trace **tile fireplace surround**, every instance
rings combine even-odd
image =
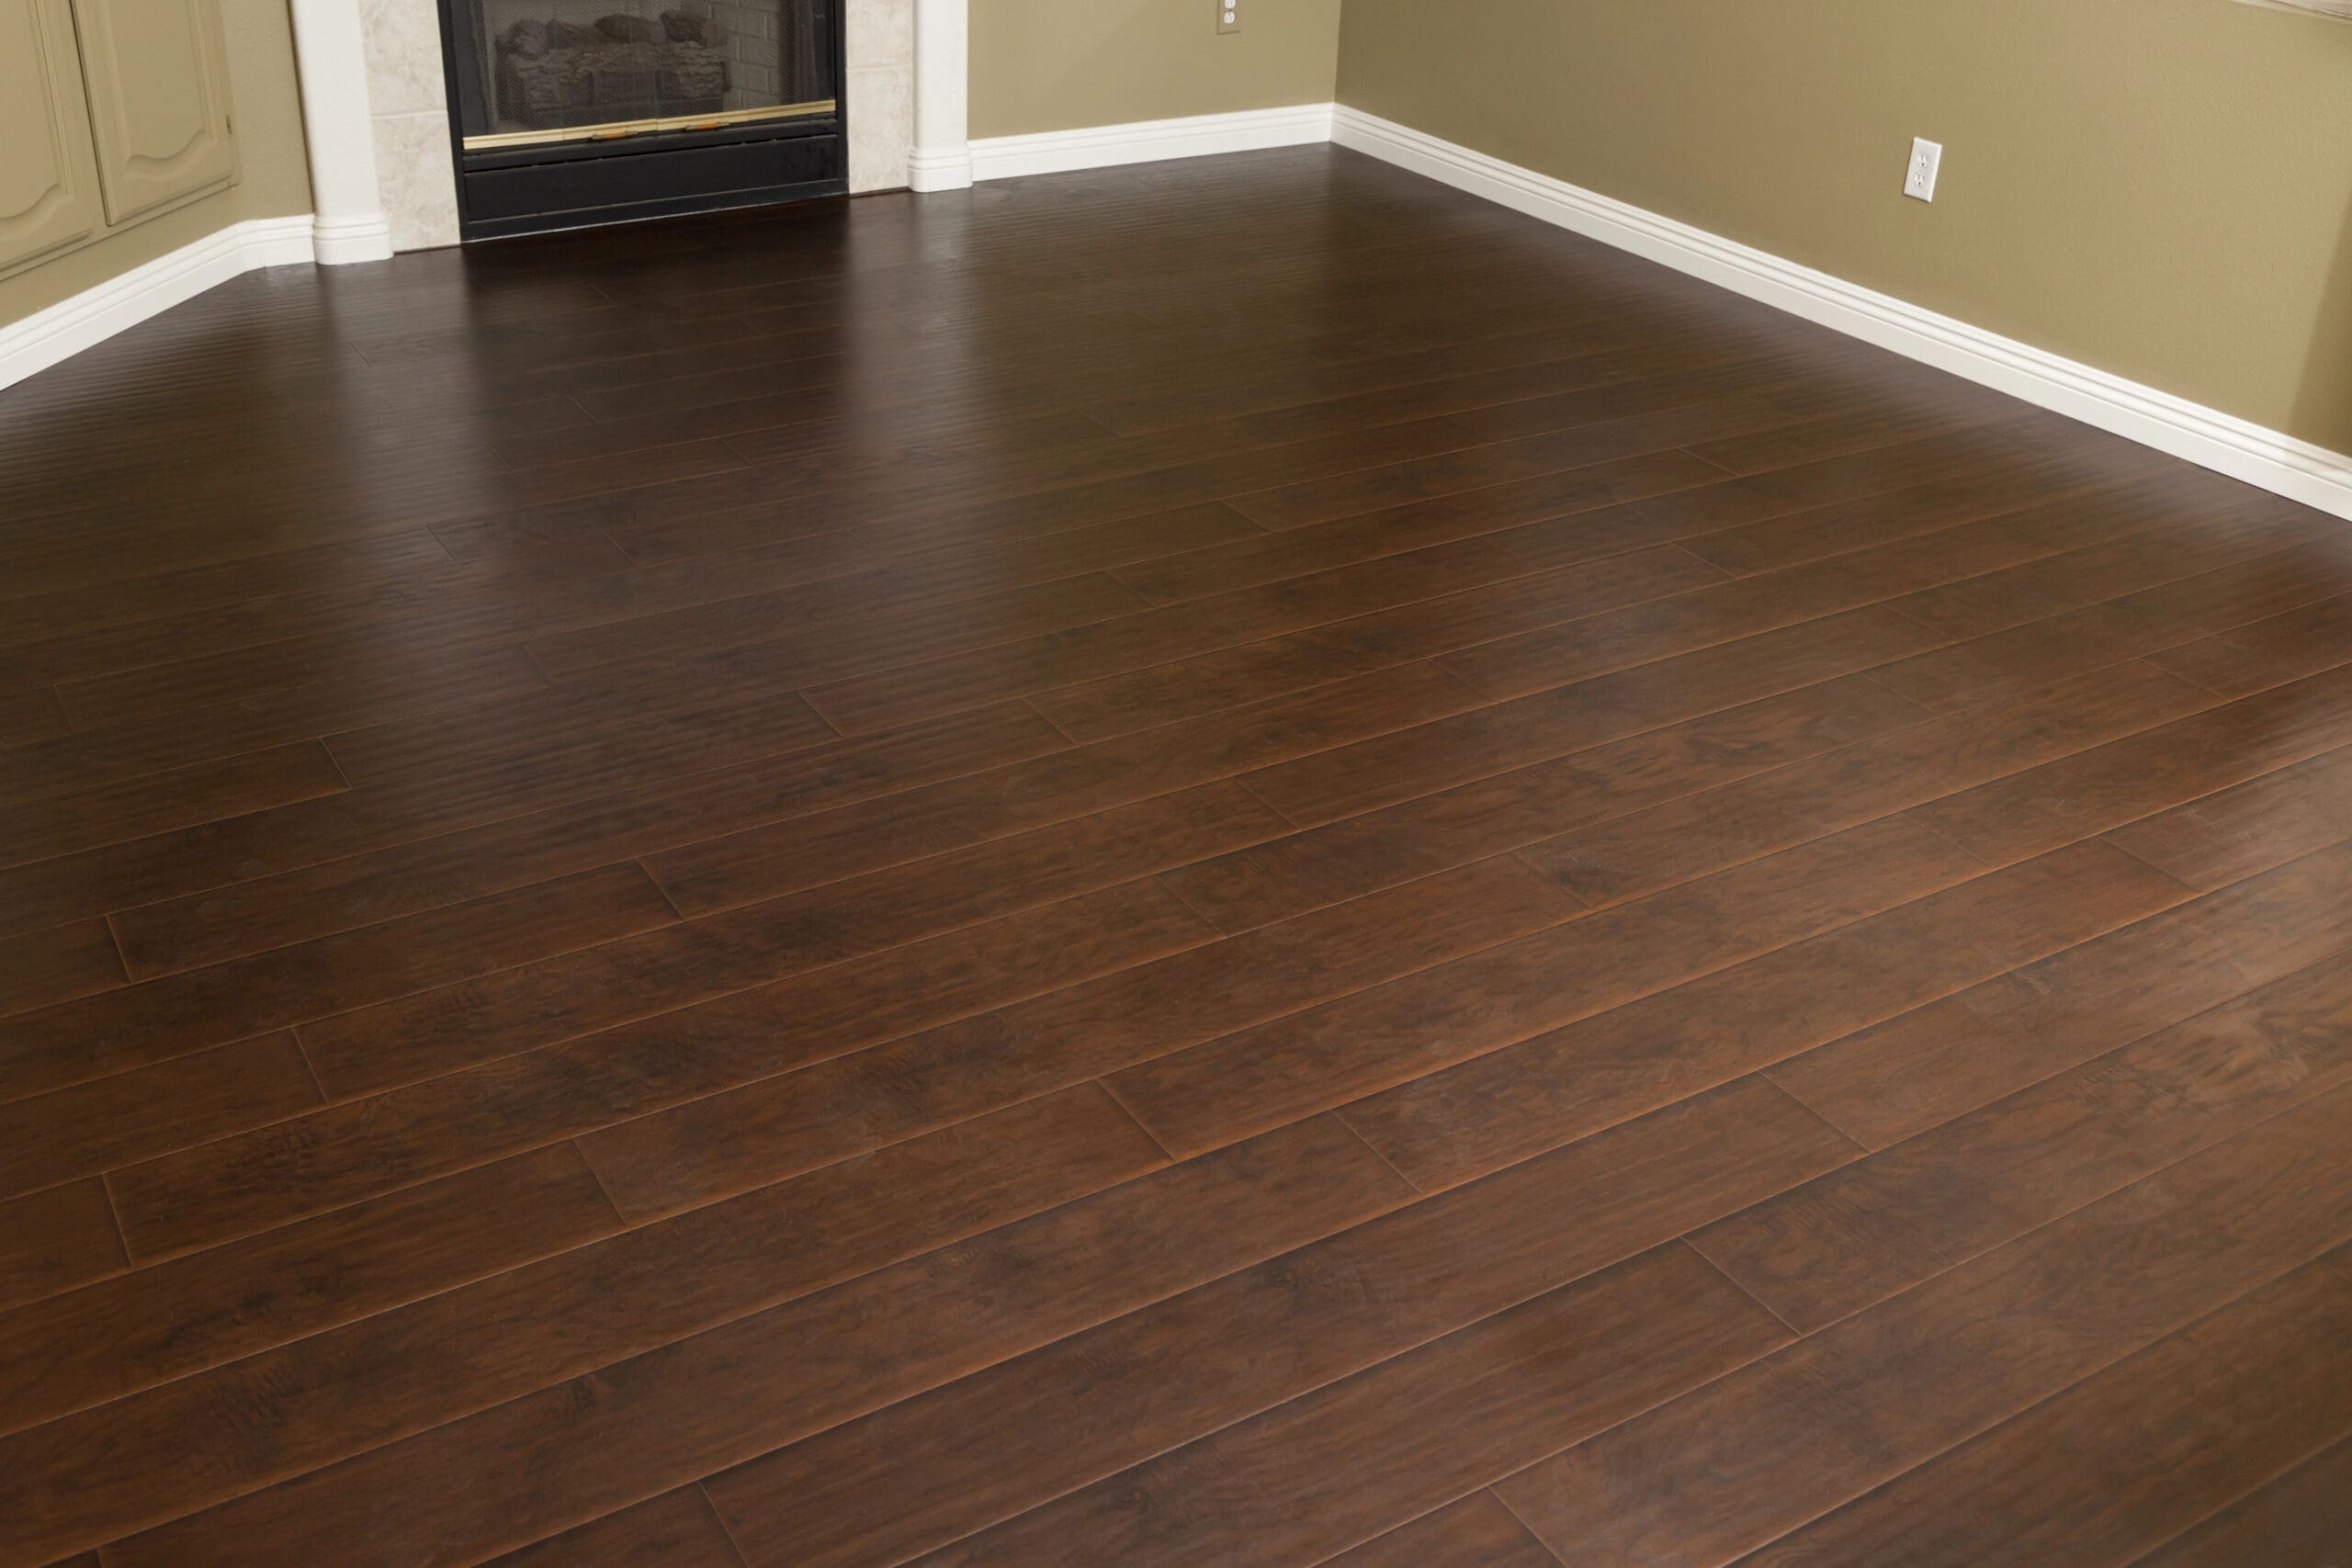
[[[394,251],[453,244],[458,241],[458,220],[443,74],[442,50],[435,0],[358,0],[378,183]],[[850,186],[854,192],[905,186],[913,143],[917,0],[847,0],[845,38]]]

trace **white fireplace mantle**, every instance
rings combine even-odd
[[[435,0],[291,0],[315,212],[313,225],[317,261],[328,265],[381,259],[392,252],[457,243],[458,213]],[[847,0],[845,48],[849,182],[853,192],[910,187],[922,192],[960,188],[971,183],[967,117],[969,0]]]

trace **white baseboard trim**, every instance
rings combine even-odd
[[[334,265],[388,260],[394,254],[387,215],[378,211],[342,219],[315,218],[312,226],[314,260],[321,265]]]
[[[969,144],[971,178],[981,181],[1237,152],[1324,142],[1332,140],[1333,104],[1318,104],[1136,122],[1058,131],[974,140]]]
[[[2342,517],[2352,518],[2352,457],[1863,288],[1680,222],[1342,105],[1335,110],[1332,139],[1337,144],[1381,159],[2070,417]]]
[[[231,226],[24,319],[0,326],[0,388],[6,388],[229,279],[259,267],[311,262],[314,259],[313,220],[307,215],[250,220]]]

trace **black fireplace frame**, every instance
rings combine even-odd
[[[834,107],[830,113],[616,137],[467,150],[464,126],[480,106],[481,62],[462,14],[467,0],[437,0],[461,239],[482,240],[847,194],[847,85],[843,0],[818,0],[829,9]]]

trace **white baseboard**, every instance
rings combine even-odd
[[[312,226],[314,260],[321,265],[336,265],[389,260],[393,254],[389,220],[380,210],[342,219],[316,218]]]
[[[231,278],[259,267],[311,262],[314,257],[312,218],[307,215],[249,220],[232,226],[17,321],[0,326],[0,388],[6,388]]]
[[[1330,141],[1334,105],[1321,103],[1276,108],[1136,122],[1069,130],[975,140],[969,143],[971,178],[981,181],[1213,154]]]
[[[1342,105],[1334,111],[1334,141],[2043,407],[2339,516],[2352,518],[2352,457],[2332,451],[1866,288],[1693,227]]]

